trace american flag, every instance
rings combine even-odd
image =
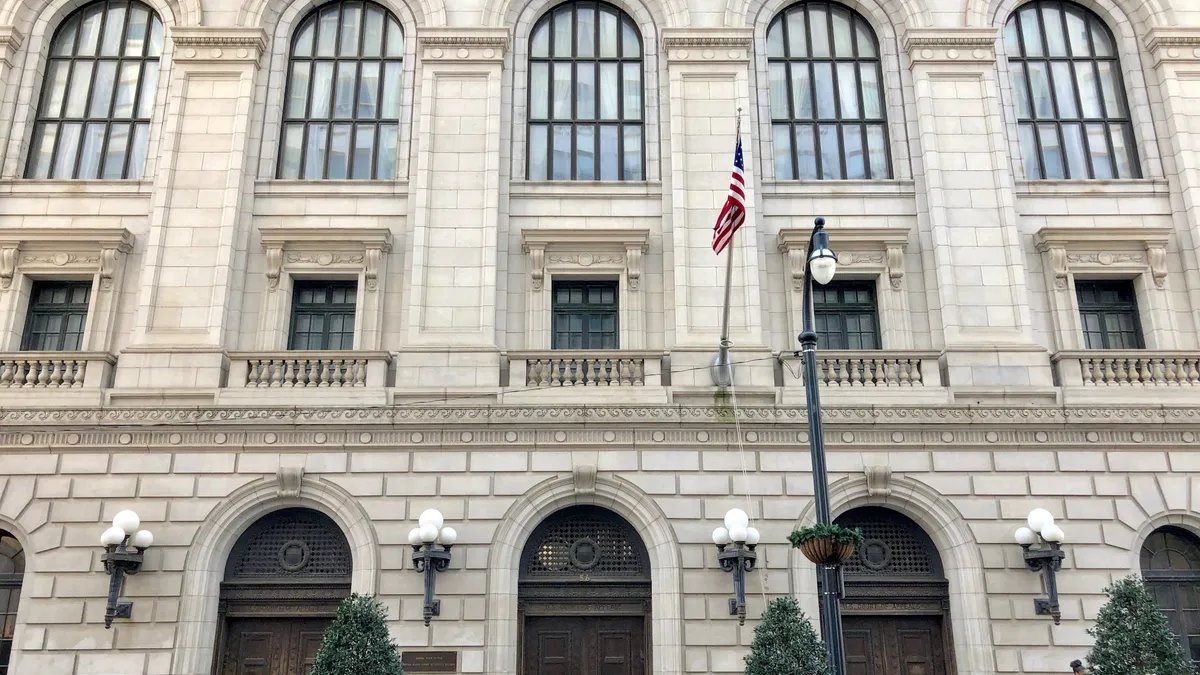
[[[744,167],[742,145],[739,133],[736,146],[732,176],[727,199],[714,226],[712,247],[715,253],[719,254],[729,244],[734,234],[744,222],[746,217]]]

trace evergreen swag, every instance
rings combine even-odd
[[[812,626],[801,610],[796,599],[791,597],[782,597],[770,601],[755,632],[750,654],[745,657],[746,666],[745,675],[832,675],[833,671],[825,648]]]
[[[396,645],[391,637],[385,622],[386,614],[383,604],[373,596],[353,594],[341,602],[336,618],[325,631],[321,645],[308,675],[404,675]]]
[[[1157,606],[1153,597],[1138,576],[1129,576],[1105,588],[1110,600],[1100,609],[1095,627],[1088,631],[1096,640],[1088,659],[1091,675],[1192,675],[1197,672],[1185,656],[1180,643],[1172,633],[1167,619]]]

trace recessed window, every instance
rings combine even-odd
[[[1035,0],[1024,5],[1008,19],[1004,33],[1026,179],[1123,179],[1140,177],[1127,101],[1113,34],[1094,13],[1074,3],[1051,0]]]
[[[644,126],[642,44],[634,21],[617,7],[606,3],[579,1],[560,5],[542,17],[535,25],[530,39],[527,177],[531,180],[644,180]]]
[[[1076,290],[1086,349],[1143,349],[1144,345],[1133,282],[1128,280],[1076,281]]]
[[[296,281],[294,286],[289,348],[293,350],[351,350],[353,346],[357,294],[356,281]]]
[[[285,96],[278,177],[286,179],[394,179],[397,174],[398,137],[403,75],[404,36],[398,20],[386,9],[372,2],[343,1],[326,4],[312,11],[300,24],[293,37]]]
[[[8,531],[0,530],[0,675],[6,675],[9,671],[18,607],[25,568],[25,555],[19,542]]]
[[[1185,653],[1196,666],[1200,666],[1200,538],[1188,530],[1174,526],[1164,526],[1149,535],[1141,551],[1141,568],[1148,589],[1154,596],[1159,607],[1167,617],[1173,632],[1182,643]]]
[[[552,316],[553,326],[552,349],[618,349],[618,283],[614,281],[554,281],[553,286]]]
[[[885,179],[891,177],[881,65],[877,40],[867,21],[848,7],[836,3],[806,2],[794,5],[775,17],[768,30],[767,43],[770,104],[776,179]]]
[[[26,173],[26,178],[86,179],[135,179],[143,177],[163,39],[163,27],[157,15],[147,6],[135,1],[111,0],[89,4],[70,15],[56,31],[51,44]]]
[[[87,318],[91,286],[90,282],[70,282],[36,281],[32,285],[21,349],[25,351],[80,351]]]
[[[836,350],[871,350],[880,348],[875,288],[873,281],[835,281],[823,286],[814,284],[813,293],[815,327],[821,348]]]

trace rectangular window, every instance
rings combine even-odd
[[[293,294],[289,349],[296,350],[351,350],[353,346],[357,288],[355,281],[296,281]]]
[[[618,281],[554,281],[552,291],[553,349],[618,349]]]
[[[1076,281],[1076,289],[1086,349],[1145,349],[1140,325],[1133,282],[1129,280],[1104,280],[1100,281]]]
[[[875,290],[875,283],[871,281],[834,281],[825,286],[814,284],[813,293],[815,327],[819,340],[819,348],[837,350],[872,350],[880,348]]]
[[[32,287],[21,349],[25,351],[79,351],[87,318],[91,284],[86,281],[36,281]]]

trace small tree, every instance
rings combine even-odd
[[[770,601],[755,632],[750,654],[745,657],[746,666],[745,675],[831,675],[833,671],[829,663],[828,653],[794,597],[782,597]]]
[[[309,675],[404,675],[396,645],[391,637],[385,622],[386,614],[383,604],[373,596],[353,594],[341,602],[335,619],[326,630]]]
[[[1095,644],[1087,659],[1092,675],[1193,675],[1196,671],[1185,656],[1180,643],[1172,634],[1168,621],[1139,577],[1129,576],[1104,589],[1110,600],[1099,611],[1095,627],[1088,631],[1095,639]]]

